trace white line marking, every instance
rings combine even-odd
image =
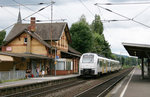
[[[114,90],[113,90],[111,94],[116,94],[121,87],[122,85],[125,81],[125,80],[129,79],[126,77],[123,79],[124,80],[119,83],[121,84],[118,84]],[[128,74],[129,78],[131,76],[132,72]]]
[[[133,71],[131,76],[130,77],[130,78],[127,83],[125,87],[120,96],[121,97],[123,97],[129,84],[135,71],[135,68],[134,71]]]
[[[111,94],[116,94],[118,90],[119,90],[123,83],[124,83],[125,79],[114,89],[114,92],[113,90]]]

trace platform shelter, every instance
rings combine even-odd
[[[150,75],[150,45],[145,44],[141,44],[129,43],[122,43],[125,48],[131,57],[132,56],[136,56],[143,61],[141,63],[141,67],[142,71],[141,69],[142,78],[144,78],[144,58],[147,58],[148,60],[148,67],[147,65],[148,69],[147,72],[148,70],[148,75]]]

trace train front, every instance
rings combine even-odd
[[[96,75],[97,71],[96,73],[97,69],[97,64],[96,66],[97,60],[97,55],[93,53],[86,53],[82,55],[80,59],[79,68],[79,75],[82,76],[91,76]]]

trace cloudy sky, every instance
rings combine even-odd
[[[90,24],[94,18],[94,14],[98,14],[101,16],[101,20],[107,20],[103,21],[104,27],[104,33],[106,40],[110,43],[112,52],[114,53],[126,55],[128,54],[122,45],[122,42],[135,43],[146,44],[150,44],[150,40],[149,42],[150,36],[150,13],[150,0],[144,0],[146,1],[140,0],[52,0],[56,2],[55,3],[53,9],[54,9],[53,13],[53,19],[55,20],[66,19],[65,23],[66,22],[68,22],[69,26],[70,27],[72,23],[77,22],[82,14],[84,14],[85,15],[88,22]],[[51,1],[49,0],[0,0],[0,30],[2,30],[11,25],[15,23],[16,23],[18,15],[19,10],[19,6],[15,6],[20,4],[21,15],[23,19],[28,16],[42,8],[48,5],[44,4],[46,5],[38,5],[36,4],[43,3],[48,3]],[[143,25],[136,23],[131,20],[127,21],[116,21],[112,22],[112,21],[106,21],[108,20],[127,20],[127,19],[115,14],[94,5],[96,3],[109,3],[114,3],[112,4],[121,3],[141,3],[146,2],[146,4],[135,4],[115,5],[98,5],[100,6],[111,10],[116,13],[120,14],[143,24],[145,25]],[[50,20],[51,12],[51,11],[50,7],[45,8],[45,9],[34,15],[38,20]],[[29,22],[30,18],[26,18],[23,22],[24,23]],[[8,34],[11,28],[10,28],[6,30]],[[47,22],[49,21],[44,21]]]

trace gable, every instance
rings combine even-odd
[[[24,38],[28,36],[27,35],[26,33],[22,33],[22,34],[16,37],[10,41],[8,41],[10,42],[5,45],[6,49],[6,51],[16,53],[21,53],[26,52],[26,44],[24,42]],[[12,49],[8,51],[7,48],[8,48]]]
[[[65,32],[63,32],[60,38],[61,39],[56,42],[57,44],[56,43],[57,48],[63,51],[68,51],[68,40]]]
[[[7,52],[18,53],[26,53],[27,51],[27,43],[24,42],[24,39],[28,37],[26,36],[30,34],[25,32],[16,37],[12,40],[6,45],[5,44],[6,50],[6,52],[8,47],[12,49],[11,50]],[[31,39],[31,48],[30,46],[31,50],[30,49],[31,53],[43,55],[47,55],[47,51],[45,45],[44,45],[38,40],[33,37]]]

